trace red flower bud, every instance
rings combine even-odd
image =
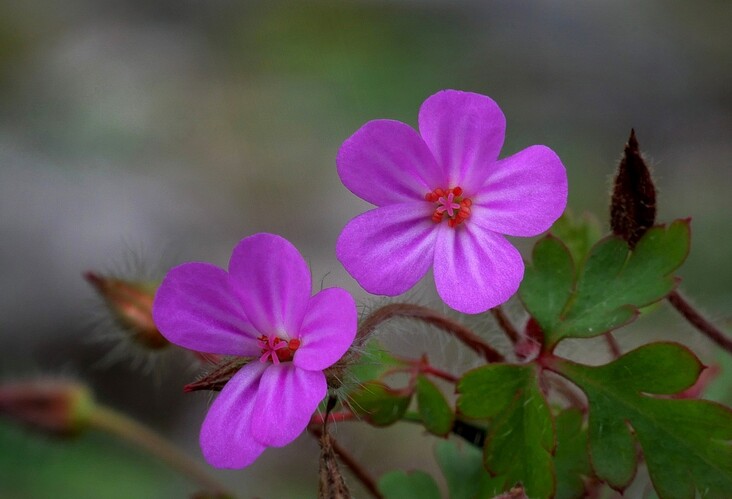
[[[94,404],[92,396],[88,389],[74,382],[54,380],[36,380],[30,381],[11,382],[0,385],[0,415],[8,416],[37,429],[58,435],[68,436],[79,432],[87,426]]]
[[[132,340],[143,347],[152,350],[157,350],[167,347],[169,343],[158,330],[153,320],[152,313],[152,307],[157,284],[129,281],[105,276],[92,272],[86,272],[83,277],[96,289],[112,312],[115,320],[124,330],[129,332]]]

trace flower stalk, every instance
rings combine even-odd
[[[667,298],[669,302],[689,323],[715,343],[729,353],[732,353],[732,339],[703,316],[677,291],[672,291]]]
[[[233,496],[230,492],[204,469],[200,464],[191,458],[180,449],[154,431],[129,417],[110,408],[97,405],[88,416],[88,422],[90,427],[105,431],[133,444],[142,450],[162,461],[209,492],[225,496]]]
[[[335,438],[329,436],[330,443],[334,452],[344,464],[362,484],[367,491],[376,499],[383,499],[383,496],[379,490],[375,479],[365,468],[362,464],[357,461]],[[315,425],[310,425],[307,430],[317,438],[321,439],[323,435],[323,427]]]
[[[440,330],[453,336],[480,355],[489,362],[501,362],[505,360],[503,356],[484,341],[470,329],[426,307],[407,303],[394,303],[379,308],[372,313],[362,321],[357,334],[357,338],[363,338],[368,336],[382,323],[395,318],[401,317],[414,319],[427,323],[436,327]]]
[[[513,344],[515,344],[519,341],[520,337],[519,333],[510,321],[500,305],[489,310],[497,322],[499,326],[505,333]]]

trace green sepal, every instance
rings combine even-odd
[[[595,367],[578,364],[561,359],[554,359],[551,368],[569,379],[585,392],[589,403],[588,429],[590,458],[596,475],[616,489],[621,490],[627,486],[635,475],[637,464],[635,440],[640,444],[654,488],[661,498],[692,499],[697,491],[702,497],[719,498],[729,497],[732,484],[732,411],[722,405],[702,400],[660,398],[681,392],[694,384],[703,367],[696,357],[685,346],[663,342],[643,346],[624,355],[611,363]]]

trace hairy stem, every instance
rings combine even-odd
[[[310,424],[313,425],[322,425],[326,422],[339,422],[357,420],[357,416],[351,411],[342,411],[340,412],[332,412],[327,414],[327,416],[323,414],[315,414],[311,417]]]
[[[672,291],[667,298],[669,302],[689,323],[719,346],[728,352],[732,354],[732,340],[722,331],[704,317],[677,291]]]
[[[454,384],[458,382],[459,378],[445,371],[443,371],[429,364],[419,366],[419,371],[424,374],[428,374],[444,380]]]
[[[516,344],[520,337],[518,332],[508,318],[500,305],[490,309],[491,313],[496,320],[499,326],[505,333],[513,344]]]
[[[504,362],[504,357],[468,328],[426,307],[405,303],[395,303],[381,307],[369,315],[361,324],[357,336],[362,339],[367,336],[382,323],[393,318],[400,317],[410,318],[422,321],[432,325],[454,336],[460,341],[483,357],[489,362]]]
[[[339,443],[332,435],[330,438],[332,445],[334,451],[345,465],[346,465],[372,496],[378,499],[383,499],[383,496],[378,489],[377,482],[365,468],[342,446]],[[312,425],[307,428],[309,432],[319,439],[322,437],[323,429],[319,426]]]
[[[104,406],[97,406],[93,411],[90,417],[91,426],[115,435],[137,446],[146,452],[154,456],[202,487],[208,492],[222,494],[233,497],[231,493],[213,477],[197,462],[191,458],[180,449],[149,428],[127,416]]]

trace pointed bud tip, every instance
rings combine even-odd
[[[655,189],[649,169],[640,152],[635,130],[632,129],[615,177],[610,210],[610,223],[613,233],[622,238],[633,248],[648,229],[654,225],[656,212],[656,200]]]
[[[82,273],[85,280],[89,283],[96,288],[101,287],[103,283],[103,279],[100,274],[92,271],[86,271]]]

